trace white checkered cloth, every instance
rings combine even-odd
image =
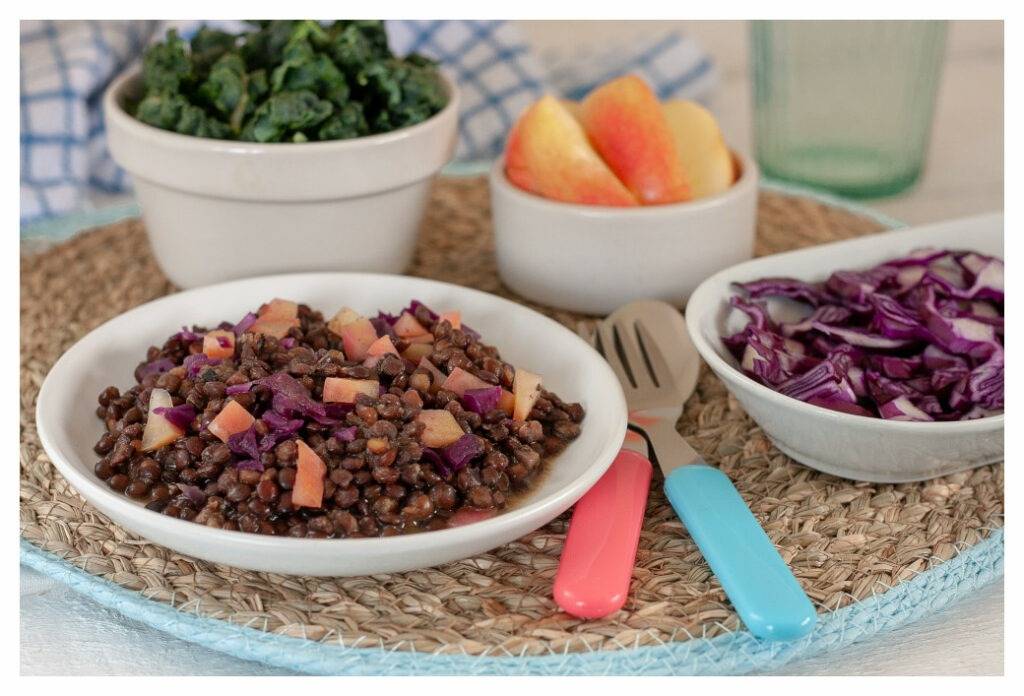
[[[120,72],[139,59],[147,43],[160,39],[171,25],[188,38],[203,22],[107,21],[23,21],[21,25],[21,226],[80,210],[94,194],[130,191],[129,177],[109,159],[100,104],[104,88]],[[458,82],[462,93],[457,161],[489,160],[501,152],[506,135],[520,112],[545,92],[552,91],[577,99],[595,85],[622,73],[635,72],[647,79],[662,98],[674,96],[704,100],[718,81],[711,60],[696,42],[675,32],[629,41],[628,45],[610,45],[586,55],[575,54],[571,60],[542,59],[532,52],[515,24],[504,21],[387,21],[391,49],[401,55],[416,51],[439,60]],[[206,24],[237,31],[242,23],[217,21]]]

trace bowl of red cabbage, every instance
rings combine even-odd
[[[695,345],[709,365],[780,450],[810,467],[852,479],[888,482],[921,480],[999,461],[1003,455],[1004,393],[1004,270],[1002,256],[1002,215],[989,215],[877,235],[756,259],[715,274],[698,288],[687,307],[687,322]]]

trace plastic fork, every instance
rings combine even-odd
[[[760,639],[792,640],[807,634],[816,625],[816,610],[726,474],[704,462],[674,428],[695,385],[700,364],[679,312],[663,302],[641,301],[624,306],[594,327],[580,326],[580,333],[610,364],[622,384],[630,410],[631,428],[642,428],[652,446],[649,456],[663,469],[665,493],[749,630]],[[621,608],[635,559],[644,505],[636,505],[640,490],[647,494],[638,452],[624,449],[606,475],[576,504],[555,583],[555,600],[568,612],[591,619]]]

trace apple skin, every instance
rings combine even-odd
[[[505,173],[511,183],[521,189],[549,199],[570,203],[622,207],[637,206],[638,202],[593,148],[580,124],[559,100],[549,95],[537,101],[522,114],[510,133],[505,153]]]
[[[224,405],[219,413],[209,424],[208,430],[225,444],[231,435],[244,431],[253,425],[255,419],[247,410],[234,400],[230,400]]]
[[[324,481],[327,471],[323,460],[301,439],[295,441],[298,451],[295,480],[292,490],[292,503],[297,507],[320,508],[322,505],[324,489]]]
[[[418,322],[412,315],[407,312],[403,312],[395,323],[393,327],[395,334],[404,339],[410,339],[421,336],[429,335],[429,331]]]
[[[444,312],[439,315],[439,321],[447,320],[451,325],[453,329],[461,329],[461,312],[454,310],[448,312]]]
[[[687,175],[678,157],[674,140],[658,98],[644,80],[635,75],[627,75],[605,83],[590,92],[580,105],[580,122],[591,144],[611,170],[641,204],[650,205],[683,202],[692,197]]]
[[[536,374],[517,368],[515,372],[513,383],[514,406],[512,417],[514,421],[526,421],[540,395],[541,378]]]
[[[449,410],[442,409],[422,410],[416,417],[416,421],[424,425],[424,430],[420,437],[421,444],[428,447],[446,447],[461,438],[465,433]]]
[[[718,194],[730,188],[735,180],[735,168],[733,159],[715,118],[709,111],[696,102],[683,100],[672,100],[664,103],[662,107],[676,146],[677,155],[690,180],[692,192],[695,199]]]
[[[376,398],[379,394],[379,382],[375,380],[363,380],[347,378],[338,378],[330,377],[325,380],[323,391],[323,401],[333,403],[355,403],[356,397],[361,394]]]

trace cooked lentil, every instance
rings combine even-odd
[[[566,403],[544,388],[526,422],[515,422],[500,408],[480,414],[464,408],[457,393],[437,389],[436,376],[407,360],[388,353],[372,367],[346,358],[342,338],[329,329],[322,314],[300,303],[297,322],[282,339],[246,331],[238,337],[233,358],[202,366],[192,377],[183,362],[203,350],[203,327],[170,336],[161,347],[150,347],[136,374],[137,383],[123,393],[113,385],[99,393],[97,415],[106,427],[93,449],[100,458],[94,472],[111,487],[159,513],[212,527],[254,533],[313,538],[373,537],[444,528],[459,510],[502,510],[513,497],[529,490],[552,457],[578,436],[585,413],[580,403]],[[288,374],[308,389],[314,400],[321,401],[326,378],[377,379],[381,386],[380,396],[357,395],[353,408],[332,423],[305,417],[294,435],[259,453],[258,461],[239,453],[212,434],[208,426],[228,401],[234,400],[257,418],[252,428],[258,440],[272,431],[262,417],[274,409],[272,389],[256,381],[278,373]],[[417,304],[410,313],[434,338],[428,359],[445,377],[458,366],[488,384],[513,388],[516,367],[502,360],[497,349]],[[438,456],[418,441],[423,427],[415,418],[423,409],[447,409],[464,432],[478,437],[483,451],[458,471],[437,464]],[[152,389],[167,389],[175,406],[190,404],[197,414],[180,438],[156,450],[144,453],[141,441]],[[326,465],[321,508],[296,507],[292,502],[298,461],[297,439],[303,440]],[[145,366],[158,360],[175,366],[161,373],[146,374]],[[349,442],[336,435],[338,428],[356,428]],[[400,338],[393,343],[401,354],[411,345]],[[230,388],[252,383],[249,392],[231,393]]]

